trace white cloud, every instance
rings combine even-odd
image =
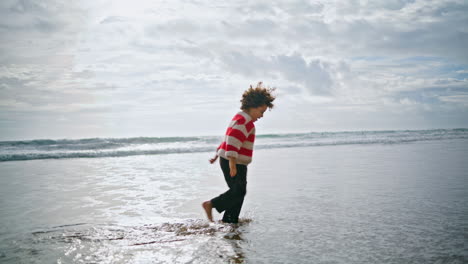
[[[205,120],[223,120],[238,108],[238,99],[245,88],[259,81],[278,88],[276,121],[264,121],[265,131],[278,132],[285,129],[301,131],[324,129],[381,128],[381,118],[390,118],[395,129],[415,124],[422,127],[448,126],[436,112],[444,111],[454,116],[454,126],[468,126],[466,101],[468,56],[465,49],[468,44],[468,4],[464,0],[412,1],[395,0],[381,1],[240,1],[221,3],[209,1],[101,1],[82,1],[66,4],[53,0],[39,2],[23,0],[19,1],[1,1],[0,6],[0,32],[3,37],[0,46],[0,120],[10,120],[13,125],[7,132],[0,131],[0,138],[12,137],[33,119],[52,117],[70,125],[59,130],[65,136],[71,135],[80,122],[89,122],[92,129],[102,124],[121,124],[127,133],[136,125],[135,135],[169,135],[182,133],[184,125],[161,119],[169,116],[176,120],[183,116],[196,127],[198,115]],[[209,133],[218,129],[216,122],[207,122],[204,127],[183,133]],[[119,136],[119,130],[111,126],[94,130],[98,133],[112,133],[104,136]],[[420,121],[411,124],[410,116]],[[424,113],[432,113],[433,117],[427,119]],[[287,121],[288,126],[275,125]]]

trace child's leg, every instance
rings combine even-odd
[[[226,192],[211,200],[213,207],[220,213],[227,209],[232,208],[238,204],[241,203],[244,198],[246,191],[246,187],[247,183],[246,179],[247,175],[247,166],[243,165],[237,165],[237,174],[235,177],[231,177],[229,173],[229,161],[221,158],[220,162],[226,182],[230,188]]]
[[[212,206],[214,208],[220,213],[224,211],[234,207],[242,201],[245,194],[245,184],[240,181],[234,181],[229,190],[216,197],[211,200]],[[234,177],[235,178],[238,176]]]
[[[223,216],[222,221],[226,223],[238,223],[240,213],[243,203],[243,199],[244,201],[243,197],[242,200],[238,203],[232,207],[226,210]]]
[[[232,199],[233,202],[230,207],[226,208],[222,221],[226,223],[238,223],[238,218],[243,204],[244,198],[246,194],[246,187],[247,181],[246,183],[247,166],[238,166],[237,171],[238,169],[238,174],[233,178],[234,182],[231,186],[234,191]]]
[[[237,165],[237,174],[235,177],[231,177],[229,167],[229,161],[225,159],[221,158],[220,163],[226,182],[229,186],[229,190],[219,196],[212,199],[210,206],[215,209],[220,213],[226,210],[228,211],[225,214],[226,218],[222,218],[227,220],[224,222],[231,222],[230,218],[234,219],[231,221],[237,221],[246,191],[246,182],[247,166],[243,165]],[[229,209],[231,208],[235,210],[232,213]],[[207,214],[212,213],[207,211]],[[231,214],[234,217],[230,217]]]

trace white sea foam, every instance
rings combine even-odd
[[[220,142],[222,137],[210,137],[179,137],[157,138],[148,137],[128,138],[98,138],[71,140],[67,139],[57,140],[46,139],[42,140],[16,141],[6,141],[0,142],[0,161],[10,161],[42,159],[83,158],[116,157],[139,155],[156,155],[176,153],[189,153],[214,151]],[[285,148],[311,146],[344,145],[355,144],[397,144],[420,141],[455,139],[468,138],[468,129],[438,129],[436,130],[376,131],[332,132],[316,132],[296,134],[280,134],[258,135],[255,144],[255,149],[276,148]]]

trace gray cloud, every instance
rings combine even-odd
[[[280,56],[276,59],[278,67],[278,71],[284,75],[289,81],[299,83],[303,83],[306,88],[313,94],[322,95],[326,95],[331,94],[332,82],[330,74],[324,66],[324,63],[319,60],[314,60],[306,62],[302,56],[297,54],[290,56]]]
[[[286,55],[281,55],[264,58],[257,57],[251,53],[244,54],[236,52],[226,54],[220,59],[229,71],[236,74],[240,74],[247,77],[260,79],[262,78],[273,78],[278,75],[290,82],[297,85],[292,87],[302,86],[307,91],[314,95],[330,95],[333,83],[332,78],[324,62],[317,60],[306,61],[300,54]]]
[[[354,112],[367,116],[367,129],[384,117],[389,117],[396,126],[411,125],[410,119],[426,120],[428,112],[433,114],[424,125],[447,125],[436,111],[444,111],[462,126],[468,125],[468,119],[462,115],[467,112],[468,68],[468,28],[468,4],[463,1],[448,0],[428,1],[419,0],[345,1],[242,1],[215,3],[211,1],[172,1],[162,6],[151,2],[137,4],[124,1],[83,1],[64,4],[56,0],[36,1],[21,0],[0,2],[0,107],[2,111],[0,122],[9,122],[8,135],[27,127],[27,114],[38,121],[40,113],[53,119],[68,120],[97,124],[105,119],[114,124],[137,123],[148,131],[154,131],[162,121],[147,122],[149,116],[166,117],[171,110],[178,115],[205,116],[210,119],[220,118],[237,107],[237,97],[249,85],[261,81],[278,88],[278,115],[293,128],[299,130],[312,130],[320,125],[320,129],[352,129]],[[67,113],[68,117],[60,119],[61,113]],[[61,127],[62,133],[68,133],[66,127]]]

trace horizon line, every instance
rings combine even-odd
[[[468,130],[468,127],[454,127],[452,128],[441,128],[419,129],[387,129],[365,130],[351,130],[319,131],[297,132],[287,132],[269,133],[265,133],[257,134],[257,136],[280,135],[298,135],[314,133],[344,133],[367,132],[385,132],[410,131],[414,132],[419,131],[444,130]],[[196,135],[192,136],[142,136],[120,137],[95,137],[73,138],[75,137],[67,138],[44,138],[22,139],[9,139],[5,140],[0,138],[0,142],[30,141],[59,140],[76,140],[99,139],[120,139],[143,138],[180,138],[203,137],[221,137],[224,135]]]

